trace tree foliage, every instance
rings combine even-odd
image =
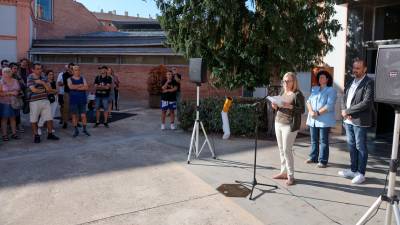
[[[161,25],[167,34],[168,43],[175,51],[184,54],[185,58],[196,57],[202,57],[206,59],[208,68],[212,73],[212,80],[216,86],[230,89],[241,87],[251,88],[268,84],[271,76],[278,75],[286,71],[292,71],[309,70],[311,66],[320,63],[321,59],[332,47],[328,40],[337,33],[340,28],[338,21],[332,19],[334,12],[334,0],[252,0],[249,7],[249,0],[155,0],[162,14],[159,18]]]

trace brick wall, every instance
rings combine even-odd
[[[148,99],[147,84],[147,79],[149,72],[154,66],[140,65],[112,65],[114,72],[118,75],[121,82],[121,98],[130,98],[133,100],[144,100]],[[196,99],[196,87],[194,83],[190,82],[188,75],[188,66],[178,66],[177,68],[183,79],[181,86],[182,96],[183,99]],[[224,90],[212,88],[209,84],[202,84],[200,92],[201,98],[209,96],[223,96],[227,95],[232,96],[241,96],[241,89],[226,93]],[[95,76],[98,74],[98,68],[100,65],[81,64],[80,66],[82,74],[84,75],[90,85],[92,90]],[[45,69],[50,69],[54,70],[56,74],[64,70],[65,65],[61,64],[48,64],[44,65]]]
[[[48,22],[40,20],[36,20],[37,30],[37,39],[51,39],[64,38],[65,36],[76,35],[93,32],[103,31],[104,29],[96,17],[81,4],[72,0],[58,0],[53,2],[54,6],[53,17],[53,22]]]

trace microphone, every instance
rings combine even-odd
[[[268,96],[266,96],[264,97],[258,101],[252,104],[251,106],[254,106],[252,107],[256,106],[266,100]]]

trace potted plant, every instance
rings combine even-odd
[[[149,76],[147,82],[147,88],[149,95],[149,107],[152,108],[159,108],[161,99],[162,83],[166,78],[166,74],[167,70],[166,66],[162,65],[158,65],[160,66],[155,67],[149,72]]]

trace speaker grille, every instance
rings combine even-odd
[[[191,58],[189,61],[189,77],[192,82],[199,83],[205,83],[207,80],[207,71],[205,63],[203,59],[201,58]]]
[[[383,46],[378,49],[378,54],[377,59],[375,87],[375,101],[378,102],[400,105],[400,46]]]

